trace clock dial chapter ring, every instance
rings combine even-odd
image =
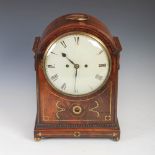
[[[111,70],[111,60],[110,55],[107,48],[106,47],[102,41],[101,43],[101,40],[94,36],[90,34],[84,32],[74,31],[72,32],[66,33],[60,36],[55,40],[51,42],[51,43],[48,47],[44,55],[43,61],[44,67],[43,66],[45,76],[49,84],[56,90],[61,94],[68,96],[74,97],[78,97],[87,96],[92,94],[96,92],[104,86],[104,85],[107,81],[109,77]],[[57,56],[57,57],[61,55],[61,57],[66,58],[66,60],[72,64],[74,69],[75,69],[74,79],[74,89],[73,89],[75,93],[67,92],[64,91],[55,87],[54,83],[50,80],[46,72],[47,68],[45,67],[47,66],[46,59],[47,56],[49,51],[51,52],[49,47],[52,47],[52,45],[64,37],[73,36],[77,35],[80,36],[80,40],[82,35],[83,36],[84,36],[92,38],[101,46],[104,51],[105,54],[107,58],[107,64],[105,65],[105,64],[98,62],[98,65],[100,69],[104,70],[105,67],[103,66],[108,66],[108,70],[106,74],[106,76],[102,83],[95,89],[93,89],[87,93],[81,93],[77,92],[76,86],[77,82],[77,77],[82,78],[77,75],[81,73],[78,71],[84,69],[82,68],[88,69],[83,72],[85,72],[90,68],[91,64],[86,62],[81,64],[81,63],[75,61],[75,59],[72,60],[72,56],[70,60],[70,54],[68,58],[68,53],[66,53],[66,49],[67,49],[69,45],[67,43],[67,46],[64,50],[64,51],[60,53],[56,53],[51,56]],[[65,64],[66,67],[64,68],[70,68],[68,64]],[[78,42],[78,46],[82,42]],[[75,52],[70,51],[68,51],[72,53],[71,54]],[[78,79],[79,82],[82,79]],[[57,65],[56,63],[55,67]],[[99,78],[95,78],[98,79],[100,79]],[[87,79],[86,82],[88,81]],[[99,77],[101,78],[103,77]],[[62,60],[63,62],[63,59]],[[90,89],[90,86],[89,87]]]

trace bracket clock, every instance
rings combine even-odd
[[[72,137],[96,137],[111,138],[114,140],[119,140],[120,132],[117,116],[117,98],[118,80],[119,58],[121,47],[118,37],[113,37],[105,25],[94,17],[86,14],[78,13],[68,14],[60,17],[51,22],[44,31],[41,37],[35,37],[33,48],[35,63],[37,94],[37,114],[34,135],[35,140],[40,140],[41,138]]]

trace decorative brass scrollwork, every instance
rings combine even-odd
[[[65,108],[61,107],[58,105],[60,102],[61,101],[57,101],[56,104],[57,110],[56,115],[57,119],[60,119],[59,113],[63,112],[64,110],[65,112]]]
[[[96,110],[99,106],[99,105],[98,101],[95,101],[96,105],[96,106],[88,110],[97,114],[97,119],[100,115],[100,113]]]

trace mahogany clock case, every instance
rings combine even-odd
[[[118,37],[113,37],[110,32],[104,24],[94,17],[86,14],[77,13],[65,15],[56,19],[51,23],[47,27],[44,31],[41,37],[36,37],[34,42],[33,49],[34,54],[36,75],[37,95],[37,114],[35,127],[34,132],[35,141],[42,138],[63,137],[100,137],[111,138],[115,140],[119,140],[120,136],[120,130],[117,117],[117,101],[118,79],[119,62],[120,52],[122,48],[120,43]],[[43,69],[43,60],[44,54],[49,44],[58,37],[63,34],[76,31],[77,32],[82,32],[90,34],[100,39],[105,45],[108,50],[111,60],[111,71],[108,79],[102,88],[92,94],[80,97],[67,96],[53,89],[46,79]],[[81,108],[80,114],[76,115],[75,107]]]

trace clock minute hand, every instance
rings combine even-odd
[[[67,57],[65,53],[62,53],[62,57],[66,57],[74,66],[75,64],[75,63]]]

